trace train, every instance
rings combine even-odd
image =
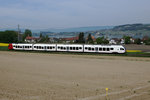
[[[35,44],[19,43],[10,43],[8,47],[9,50],[19,50],[34,51],[41,51],[56,52],[79,52],[94,53],[115,53],[122,54],[126,52],[126,50],[124,46],[120,45],[100,45],[84,44],[41,44],[37,43]]]

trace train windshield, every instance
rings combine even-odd
[[[120,48],[120,50],[126,50],[124,48]]]

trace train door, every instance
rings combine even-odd
[[[45,52],[47,49],[45,45],[44,48]]]
[[[69,46],[67,46],[67,51],[69,51]]]
[[[98,52],[98,47],[95,47],[95,52]]]

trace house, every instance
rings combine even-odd
[[[125,40],[122,38],[120,41],[121,44],[125,44]]]
[[[114,40],[112,38],[109,42],[109,44],[116,44],[118,43]]]
[[[95,41],[96,41],[96,38],[95,37],[91,35],[92,40]],[[88,37],[85,39],[88,40]]]
[[[49,38],[49,42],[51,43],[55,43],[59,42],[59,39],[57,38]]]
[[[145,41],[149,39],[149,37],[148,36],[144,36],[142,39],[142,41]]]
[[[60,40],[65,42],[66,43],[74,42],[78,40],[80,38],[78,36],[76,37],[65,38],[61,38]]]
[[[39,39],[39,38],[27,36],[25,39],[25,42],[30,43],[36,43]]]
[[[131,37],[130,40],[131,43],[135,43],[135,39]]]
[[[117,38],[113,38],[109,40],[109,44],[117,44],[121,41]]]

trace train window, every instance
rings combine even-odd
[[[86,46],[85,49],[88,49]]]
[[[114,48],[110,48],[110,50],[114,50]]]
[[[88,50],[91,50],[91,47],[89,47]]]
[[[63,47],[60,48],[63,49]]]
[[[79,50],[78,46],[77,48],[76,46],[76,50]]]
[[[53,50],[55,48],[53,45]]]
[[[60,49],[59,45],[58,48],[59,49]]]
[[[39,46],[39,49],[41,49],[41,46]]]
[[[110,51],[110,48],[107,48],[107,51]]]
[[[103,48],[103,51],[106,51],[106,48]]]
[[[33,47],[36,48],[36,46]]]
[[[72,50],[72,47],[70,47],[70,50]]]
[[[75,47],[73,47],[73,50],[75,50]]]
[[[120,50],[124,50],[124,48],[120,48]]]
[[[79,49],[82,49],[82,47],[79,47]]]
[[[41,48],[44,49],[44,47]]]
[[[50,48],[51,49],[52,49],[51,45]]]
[[[66,50],[66,47],[64,47],[64,50]]]
[[[32,48],[32,46],[29,47]]]
[[[92,48],[92,51],[94,51],[94,48]]]
[[[102,51],[102,48],[99,48],[99,51]]]

